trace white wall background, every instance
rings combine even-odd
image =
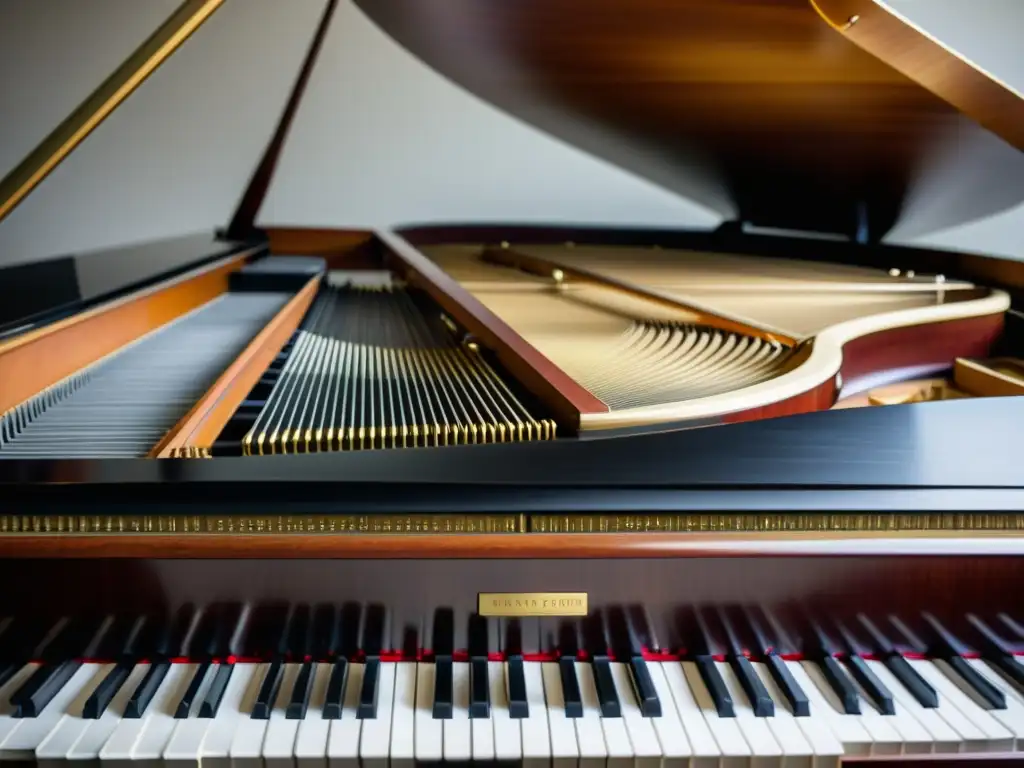
[[[428,69],[384,35],[347,1],[341,3],[259,220],[262,224],[367,227],[441,219],[543,221],[632,225],[713,227],[721,216],[554,139],[487,105]],[[229,0],[202,29],[0,225],[0,263],[11,263],[199,231],[225,224],[274,126],[321,13],[325,0]],[[6,172],[178,5],[176,0],[0,0],[0,172]],[[1017,88],[1024,88],[1024,58],[1018,32],[1024,28],[1024,0],[889,0],[899,10]],[[921,183],[909,203],[907,220],[892,233],[895,241],[990,252],[1024,259],[1024,206],[978,222],[940,232],[943,208],[958,202],[942,192],[985,177],[986,168],[958,168],[959,147],[952,136],[948,163]]]
[[[268,140],[292,86],[324,5],[324,0],[229,0],[160,68],[70,155],[0,226],[0,263],[12,263],[214,229],[226,224]],[[77,66],[73,55],[45,36],[36,47],[21,51],[19,67],[31,72],[52,56],[62,61],[62,71]],[[111,24],[126,3],[117,0],[45,0],[53,6],[85,7]],[[140,21],[133,44],[127,31],[119,37],[122,58],[151,32]],[[16,41],[19,31],[7,29],[10,7],[40,0],[0,0],[0,23]],[[23,83],[34,99],[47,100],[47,85],[37,89],[30,78]],[[91,31],[97,40],[107,41],[102,23]],[[55,10],[48,23],[64,25],[62,14]],[[50,129],[40,117],[39,140]],[[0,103],[0,114],[11,115],[7,101]],[[153,28],[166,16],[156,13]],[[152,0],[127,0],[143,6]]]

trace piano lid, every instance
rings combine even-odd
[[[697,180],[714,176],[723,182],[742,221],[761,227],[829,232],[878,240],[894,225],[910,192],[920,197],[922,181],[942,177],[931,165],[949,163],[956,150],[977,149],[988,171],[975,183],[947,193],[957,200],[943,202],[939,226],[948,226],[1011,207],[1024,200],[1023,156],[1008,140],[1024,147],[1024,106],[1016,93],[871,0],[674,0],[519,0],[503,4],[468,0],[354,0],[368,17],[421,61],[478,96],[560,138],[711,208],[722,208],[712,185],[701,186]],[[1006,137],[1000,138],[963,115],[961,110]]]

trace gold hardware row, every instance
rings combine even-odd
[[[1024,531],[1024,514],[975,513],[897,514],[839,513],[695,514],[611,515],[498,514],[456,515],[445,514],[299,515],[34,515],[0,514],[0,535],[95,534],[105,535],[186,534],[226,535],[348,534],[363,535],[411,534],[648,533],[803,533],[998,532]]]

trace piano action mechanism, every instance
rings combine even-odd
[[[356,2],[363,13],[422,63],[519,118],[707,206],[725,189],[738,216],[712,232],[437,222],[363,231],[260,229],[255,218],[338,3],[330,0],[276,131],[224,233],[82,255],[109,263],[110,283],[94,293],[32,298],[32,280],[61,286],[57,261],[0,273],[9,311],[0,339],[0,760],[59,764],[79,760],[267,768],[504,761],[531,765],[820,766],[896,759],[922,764],[1016,759],[1024,745],[1024,604],[1020,596],[1024,485],[1018,460],[1024,384],[1020,263],[884,243],[932,138],[951,127],[984,134],[1003,164],[1021,163],[1020,96],[868,0],[781,0],[773,3],[533,0],[498,5],[444,0]],[[0,186],[4,216],[111,110],[94,97]],[[179,44],[224,3],[186,2],[147,45]],[[141,50],[103,87],[114,90],[161,63]],[[587,125],[615,131],[619,148],[597,147]],[[496,44],[511,67],[489,68],[481,51]],[[128,262],[156,265],[141,279],[117,277]],[[714,191],[698,169],[710,167],[720,176]]]

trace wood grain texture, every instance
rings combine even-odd
[[[496,355],[502,365],[552,411],[560,423],[574,429],[578,427],[581,414],[605,413],[609,408],[542,355],[435,264],[401,236],[389,231],[379,231],[377,237],[394,271],[425,292],[450,316]]]
[[[920,30],[888,8],[871,0],[815,0],[818,8],[827,22],[848,39],[890,66],[923,86],[1017,148],[1024,150],[1024,99],[1008,85]]]
[[[0,414],[59,381],[151,331],[213,299],[227,290],[229,275],[243,265],[256,249],[238,253],[158,285],[79,314],[0,344]]]
[[[763,226],[854,234],[864,220],[876,240],[897,220],[906,192],[931,161],[935,142],[952,131],[967,145],[981,128],[968,122],[949,103],[826,25],[807,0],[522,0],[506,3],[482,3],[477,0],[357,0],[357,5],[392,38],[426,64],[483,99],[554,136],[725,215]],[[996,141],[995,156],[1017,163],[1017,150]]]
[[[17,534],[0,536],[0,558],[112,559],[135,558],[174,559],[260,558],[288,560],[318,559],[339,560],[400,559],[405,560],[638,559],[722,557],[847,556],[878,554],[883,551],[912,553],[916,548],[926,552],[929,544],[939,544],[949,555],[985,552],[986,542],[1007,542],[1011,547],[1021,539],[1012,532],[912,532],[901,534],[824,533],[774,533],[742,534],[732,533],[528,534],[388,535],[318,534],[246,535],[238,534],[52,535]]]
[[[209,448],[299,325],[316,295],[321,279],[318,275],[310,280],[259,333],[194,406],[150,453],[150,458],[199,457],[204,449]]]
[[[695,315],[695,322],[715,328],[757,338],[775,341],[790,347],[795,343],[794,339],[721,314],[716,314],[700,309],[646,286],[635,283],[627,283],[617,278],[588,269],[538,257],[510,248],[484,246],[480,259],[486,262],[549,277],[557,271],[566,279],[576,283],[593,284],[636,296],[646,301],[665,306],[682,309]]]
[[[327,259],[329,268],[338,269],[372,269],[380,267],[372,231],[320,228],[273,227],[263,230],[267,237],[271,254],[279,256],[318,256]]]

